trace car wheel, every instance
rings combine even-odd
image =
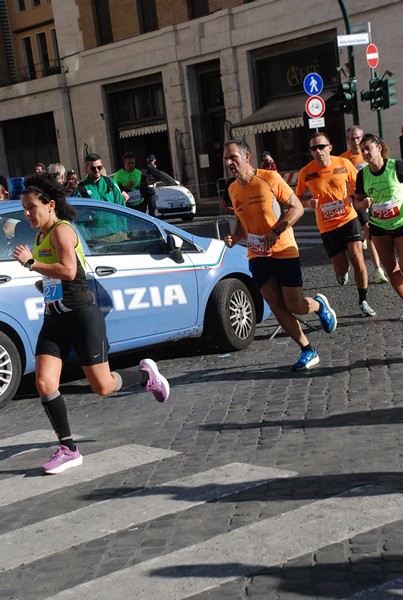
[[[221,351],[234,351],[243,349],[249,346],[253,339],[255,334],[256,324],[256,315],[255,306],[251,294],[245,284],[236,279],[226,279],[219,282],[214,289],[209,301],[208,314],[208,330],[213,340]]]
[[[17,349],[14,343],[8,336],[1,332],[0,333],[0,407],[5,406],[14,396],[20,383],[22,370],[21,365],[21,359]]]
[[[181,216],[181,220],[184,221],[192,221],[194,219],[194,215],[192,212],[191,214],[183,215]]]

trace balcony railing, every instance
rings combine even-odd
[[[17,73],[16,76],[5,79],[0,79],[0,87],[3,87],[23,82],[42,78],[62,73],[62,67],[59,59],[55,59],[50,61],[48,65],[41,63],[32,64],[28,66],[17,69]]]

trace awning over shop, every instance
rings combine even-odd
[[[166,122],[162,123],[152,124],[145,126],[134,127],[129,129],[125,129],[119,132],[119,136],[121,139],[128,138],[136,136],[151,134],[160,132],[167,131],[168,127]]]
[[[291,96],[271,101],[259,109],[247,118],[232,126],[232,134],[235,138],[250,134],[256,134],[295,128],[304,126],[304,119],[305,105],[308,95]],[[333,94],[330,90],[325,92],[321,95],[325,101]]]

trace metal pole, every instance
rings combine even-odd
[[[349,72],[350,80],[356,80],[355,71],[354,53],[353,46],[348,46],[349,68]],[[351,34],[351,28],[349,16],[345,5],[343,0],[338,0],[339,5],[342,12],[346,30],[347,35]],[[355,93],[353,103],[353,121],[355,125],[359,125],[359,118],[357,97],[357,93]]]
[[[378,130],[378,135],[381,140],[383,137],[383,127],[382,108],[377,108],[376,110],[377,114]],[[373,72],[373,76],[375,79],[379,79],[379,77],[378,72],[371,69],[371,72]]]
[[[380,108],[377,109],[378,128],[378,134],[380,139],[383,139],[383,128],[382,109]]]

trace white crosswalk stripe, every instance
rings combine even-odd
[[[64,549],[99,538],[104,536],[168,514],[188,509],[201,503],[218,499],[266,483],[272,479],[291,476],[295,473],[274,469],[235,463],[192,476],[186,477],[122,498],[115,498],[68,513],[67,520],[65,514],[20,529],[14,532],[0,536],[0,570],[7,570],[39,559],[59,550],[62,539]]]
[[[231,581],[239,577],[245,577],[259,570],[283,564],[287,561],[330,544],[339,542],[352,536],[403,518],[403,495],[398,493],[387,494],[387,489],[367,486],[326,500],[319,501],[297,509],[211,539],[207,542],[188,547],[173,553],[147,561],[75,587],[53,596],[47,600],[66,600],[78,598],[89,600],[109,600],[112,596],[124,600],[134,597],[131,591],[136,590],[136,598],[140,600],[158,599],[175,600],[188,597],[216,587],[218,575],[221,584]]]
[[[83,465],[79,468],[69,470],[60,476],[50,476],[26,477],[22,475],[11,477],[2,481],[0,492],[0,507],[25,499],[59,490],[67,486],[71,486],[96,479],[115,472],[121,471],[178,454],[177,452],[133,444],[109,449],[92,455],[85,456]]]
[[[60,580],[52,578],[52,587],[44,586],[34,600],[103,599],[177,600],[215,589],[226,583],[250,576],[263,569],[280,566],[296,558],[369,531],[403,519],[403,494],[378,486],[365,486],[327,499],[309,503],[270,518],[256,518],[249,524],[215,536],[214,526],[205,542],[179,545],[179,550],[161,554],[157,546],[147,557],[129,566],[122,561],[105,571],[102,564],[95,570],[83,570],[78,580],[68,576]],[[222,499],[287,478],[294,478],[298,475],[292,471],[240,463],[231,463],[102,501],[87,499],[90,503],[75,510],[68,510],[69,502],[59,515],[35,521],[35,502],[39,510],[42,500],[40,495],[64,492],[79,497],[82,483],[98,485],[95,480],[148,464],[181,457],[179,452],[132,444],[86,455],[82,466],[57,476],[24,477],[19,474],[3,478],[0,490],[0,505],[4,507],[26,500],[30,501],[30,524],[13,528],[8,522],[0,539],[0,580],[3,585],[9,575],[14,583],[25,573],[25,589],[17,596],[22,600],[31,600],[30,592],[26,590],[30,572],[40,573],[46,579],[49,560],[51,573],[55,571],[52,561],[57,560],[58,554],[69,556],[79,548],[86,552],[87,545],[106,544],[120,533],[130,532],[169,516],[178,517],[203,505],[207,520],[214,503]],[[4,439],[0,443],[0,456],[7,475],[7,462],[18,458],[20,467],[26,452],[34,452],[35,441],[46,445],[53,441],[51,432],[39,430]],[[393,587],[370,588],[367,595],[352,596],[349,600],[374,600],[391,597],[394,589],[401,589],[401,580],[396,580]]]
[[[55,444],[55,436],[47,429],[45,430],[40,430],[30,431],[0,440],[0,455],[13,447],[13,455],[14,455],[28,451],[36,450],[40,444],[49,443]]]
[[[298,225],[298,222],[294,227],[294,234],[299,248],[303,249],[311,247],[318,245],[323,245],[321,237],[318,229],[316,225],[308,226],[310,225]]]

